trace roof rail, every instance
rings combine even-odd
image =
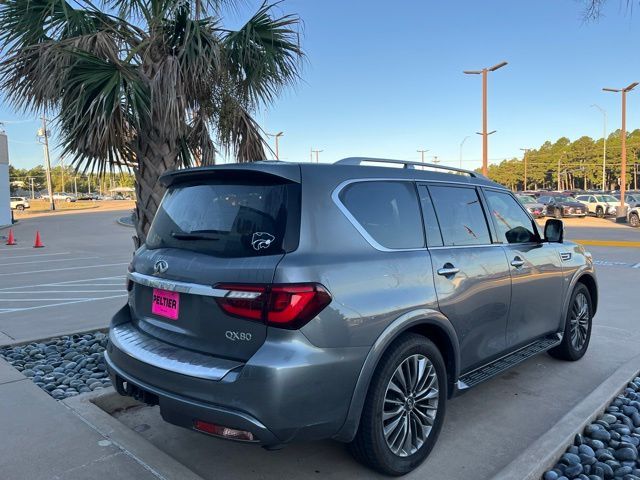
[[[335,162],[335,164],[346,165],[361,165],[366,162],[404,165],[404,168],[409,168],[413,169],[417,166],[424,167],[428,167],[434,169],[465,174],[475,178],[477,177],[481,177],[481,175],[473,171],[463,169],[459,168],[429,163],[425,163],[413,161],[396,160],[364,157],[348,157]]]

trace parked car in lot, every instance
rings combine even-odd
[[[606,194],[586,194],[584,195],[577,195],[576,200],[587,207],[587,213],[593,214],[599,218],[602,218],[608,215],[616,215],[616,206],[619,205],[619,199],[616,199],[614,196]]]
[[[544,195],[539,197],[537,201],[544,205],[545,205],[545,216],[553,216],[558,219],[565,217],[585,217],[587,213],[586,206],[579,202],[574,198],[570,196],[560,195]]]
[[[26,198],[24,197],[10,197],[10,208],[13,209],[21,211],[30,208],[30,204]]]
[[[625,202],[630,208],[635,207],[640,207],[640,193],[625,193]],[[621,197],[620,193],[617,193],[612,195],[617,201],[619,205],[620,197]]]
[[[637,228],[640,227],[640,206],[635,206],[637,207],[632,207],[628,212],[627,219],[628,223],[633,227]]]
[[[95,193],[79,193],[77,197],[76,196],[77,200],[84,201],[95,201],[99,200],[99,195]]]
[[[350,157],[331,165],[262,162],[183,169],[164,174],[160,181],[168,188],[144,243],[136,252],[128,271],[128,303],[112,317],[105,359],[116,391],[159,407],[165,421],[210,435],[275,448],[291,442],[330,438],[349,443],[355,458],[374,469],[390,475],[403,475],[421,464],[432,449],[442,428],[448,399],[541,352],[569,361],[581,359],[588,347],[599,296],[591,257],[582,246],[564,240],[562,220],[548,219],[542,236],[534,220],[509,190],[473,172],[438,166],[422,171],[420,163]]]
[[[520,195],[516,195],[516,196],[520,202],[534,218],[539,218],[545,216],[545,205],[539,203],[537,199],[530,195]]]
[[[62,192],[58,192],[53,194],[53,199],[56,200],[68,202],[74,202],[78,200],[75,196],[68,193]],[[50,198],[48,194],[44,194],[46,195],[42,195],[42,198],[48,200]]]

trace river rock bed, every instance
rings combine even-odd
[[[101,332],[94,332],[53,338],[47,341],[17,346],[0,347],[0,356],[54,398],[59,400],[106,387],[111,385],[104,361],[103,353],[107,342],[107,336]]]
[[[635,377],[627,386],[621,394],[617,396],[598,419],[585,427],[582,433],[575,436],[574,443],[560,458],[557,464],[543,475],[543,480],[566,480],[570,479],[591,480],[640,480],[640,462],[639,458],[640,432],[640,377]]]

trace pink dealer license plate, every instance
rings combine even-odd
[[[179,308],[179,293],[153,288],[152,313],[161,316],[174,320],[178,320]]]

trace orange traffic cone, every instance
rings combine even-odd
[[[34,245],[33,247],[36,248],[43,248],[44,246],[41,240],[40,236],[39,231],[36,231],[36,233]]]
[[[9,231],[8,239],[6,243],[6,245],[15,245],[17,244],[14,237],[13,231],[11,228]]]

